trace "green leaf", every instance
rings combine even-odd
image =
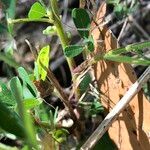
[[[62,129],[55,130],[52,132],[52,136],[57,142],[61,143],[65,141],[66,141],[67,138],[66,138],[69,133],[66,129],[60,128]]]
[[[99,101],[100,100],[96,98],[92,104],[90,110],[89,108],[89,113],[92,115],[99,114],[97,113],[103,112],[104,109],[102,105]]]
[[[80,87],[80,91],[82,95],[84,92],[86,92],[86,91],[89,86],[89,84],[90,84],[92,80],[90,74],[88,73],[86,74],[85,75],[79,86]]]
[[[57,26],[48,26],[44,31],[43,29],[43,34],[48,35],[56,35],[57,34],[56,27]]]
[[[42,6],[39,2],[35,2],[32,6],[28,14],[28,18],[33,19],[39,19],[45,16],[46,15],[46,11],[45,7]]]
[[[91,52],[94,51],[94,40],[92,36],[88,37],[90,38],[84,40],[85,45],[86,43],[87,49],[87,50]]]
[[[10,3],[10,4],[7,10],[8,18],[13,18],[11,19],[15,18],[16,4],[16,0],[11,0]]]
[[[13,95],[17,102],[18,106],[19,113],[21,117],[22,121],[23,119],[23,124],[25,129],[26,137],[27,137],[26,139],[28,143],[31,147],[37,148],[38,147],[37,144],[35,133],[35,128],[34,128],[32,119],[29,113],[28,114],[24,107],[23,102],[23,95],[22,86],[18,77],[13,77],[10,82],[10,85],[11,91]]]
[[[67,46],[64,50],[64,52],[65,56],[70,57],[71,57],[71,58],[76,56],[80,54],[83,50],[83,46],[73,45],[69,45],[71,46]]]
[[[2,0],[3,5],[4,4],[6,12],[8,16],[6,17],[10,18],[14,18],[15,16],[16,4],[16,0]]]
[[[73,20],[76,27],[78,31],[82,38],[88,38],[89,34],[90,22],[90,18],[88,14],[85,9],[79,8],[75,8],[74,10],[73,8],[72,14]]]
[[[24,99],[23,102],[24,107],[27,111],[28,110],[40,105],[42,102],[42,100],[41,99],[31,98],[27,98],[29,99]]]
[[[8,90],[7,86],[5,85],[7,84],[5,84],[0,81],[0,99],[3,100],[2,102],[9,106],[15,106],[16,103],[14,97],[12,95],[10,90]]]
[[[47,46],[43,47],[40,51],[38,55],[37,61],[39,76],[40,74],[40,79],[42,79],[44,81],[46,79],[47,73],[44,69],[43,67],[44,65],[47,69],[49,64],[49,58],[50,60],[49,56],[50,48],[48,44]]]
[[[33,83],[30,79],[29,75],[28,74],[24,68],[23,67],[19,67],[18,70],[19,75],[23,82],[23,92],[25,93],[24,96],[25,96],[26,94],[30,96],[27,97],[36,97],[37,91],[34,84]]]
[[[127,7],[122,4],[117,4],[119,5],[115,5],[114,10],[115,16],[116,14],[117,19],[121,19],[127,15]]]
[[[150,64],[150,60],[148,60],[141,58],[134,58],[126,56],[117,55],[109,54],[109,51],[108,54],[106,53],[103,58],[107,60],[111,60],[112,61],[125,63],[134,64],[146,66],[149,66]]]
[[[0,98],[0,129],[1,127],[4,130],[17,136],[23,138],[25,137],[24,130],[22,123],[18,115],[13,111],[7,108],[7,106],[3,103],[1,101],[4,101],[4,99]]]
[[[19,64],[15,62],[15,60],[11,57],[13,56],[11,56],[7,54],[7,56],[4,52],[0,52],[0,60],[5,62],[7,64],[12,67],[17,68],[19,67]]]
[[[18,108],[20,116],[23,117],[23,114],[24,110],[22,102],[23,98],[23,93],[22,86],[18,77],[13,77],[10,81],[10,86],[11,92],[17,103]]]
[[[5,7],[6,17],[7,21],[10,17],[11,19],[15,18],[16,4],[16,0],[2,0],[2,4],[3,3]],[[11,35],[13,31],[13,24],[7,24],[8,30]]]
[[[34,74],[35,80],[40,80],[40,77],[38,69],[38,65],[36,61],[34,63]]]

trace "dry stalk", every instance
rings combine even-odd
[[[132,99],[141,89],[144,83],[146,83],[150,77],[150,65],[141,76],[130,88],[121,99],[115,106],[112,110],[105,118],[93,133],[84,144],[81,148],[81,150],[87,150],[92,149],[97,142],[104,134],[116,119],[118,116],[125,108]]]

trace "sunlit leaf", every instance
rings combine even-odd
[[[38,19],[44,17],[46,15],[46,11],[45,7],[42,6],[39,2],[35,2],[32,6],[28,14],[28,18],[33,19]]]
[[[40,51],[38,55],[37,61],[38,69],[39,74],[41,79],[44,81],[46,79],[47,73],[44,69],[43,66],[46,68],[48,68],[49,62],[49,58],[50,60],[49,56],[50,48],[48,44],[47,46],[43,47]]]
[[[31,98],[27,98],[29,99],[24,99],[23,102],[24,107],[27,111],[28,110],[40,105],[42,102],[42,100],[41,99]]]

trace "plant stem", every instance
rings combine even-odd
[[[143,42],[135,44],[131,44],[125,47],[121,48],[113,49],[108,52],[105,54],[101,52],[97,54],[90,59],[85,61],[78,66],[74,69],[73,73],[81,73],[81,72],[89,67],[94,64],[101,60],[108,60],[116,62],[125,63],[141,65],[147,66],[145,65],[150,65],[150,60],[139,58],[134,58],[127,56],[120,55],[120,54],[125,53],[132,51],[136,52],[137,50],[150,47],[150,41],[145,41],[147,42]]]
[[[79,129],[80,127],[80,123],[77,118],[73,110],[73,109],[68,100],[68,96],[64,93],[62,88],[59,83],[50,69],[46,70],[48,69],[43,66],[45,65],[42,65],[43,67],[47,72],[47,76],[52,83],[53,84],[60,95],[60,97],[62,101],[68,110],[74,122],[74,124],[76,124]]]
[[[21,18],[19,19],[8,19],[8,23],[11,24],[21,23],[28,22],[45,22],[53,24],[54,21],[53,20],[49,18],[49,19],[44,18],[36,19],[25,18]]]
[[[63,28],[62,23],[60,19],[58,9],[59,11],[57,0],[50,0],[51,4],[52,11],[53,15],[54,24],[56,27],[58,37],[59,36],[63,49],[64,50],[66,46],[70,45],[69,44],[69,41],[67,36]],[[73,58],[70,58],[66,57],[66,59],[68,63],[68,65],[70,69],[72,77],[72,81],[75,82],[77,77],[76,75],[73,75],[73,71],[76,67],[76,66],[75,62]],[[75,95],[76,99],[79,99],[80,95],[80,90],[77,88],[75,91]]]
[[[64,30],[60,19],[58,9],[59,11],[58,7],[57,0],[50,0],[52,10],[54,22],[54,24],[56,27],[57,33],[60,39],[63,49],[67,46],[69,45],[69,41],[67,36]],[[73,70],[76,66],[73,58],[67,58],[66,56],[66,59],[68,63],[71,73],[71,75]]]

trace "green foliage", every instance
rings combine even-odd
[[[49,57],[50,50],[50,46],[48,45],[44,47],[40,50],[40,51],[38,55],[37,61],[38,73],[40,75],[40,79],[42,79],[44,81],[46,79],[47,73],[45,69],[44,70],[43,66],[47,68],[48,68],[50,56]]]
[[[90,74],[88,73],[86,74],[85,75],[82,80],[79,86],[80,90],[80,92],[82,95],[85,91],[86,93],[87,88],[88,90],[89,84],[90,84],[92,80]]]
[[[24,98],[23,103],[25,110],[29,110],[38,106],[42,103],[42,100],[41,99],[33,98],[27,98],[29,99],[25,99]]]
[[[83,46],[73,45],[69,45],[71,46],[67,46],[64,50],[64,53],[66,57],[68,57],[72,58],[78,55],[82,52],[84,47]]]
[[[86,45],[87,49],[89,52],[93,52],[94,50],[94,40],[92,36],[88,36],[90,37],[88,39],[84,39],[84,41],[83,41]]]
[[[33,125],[33,122],[29,113],[29,112],[26,111],[23,101],[23,89],[20,81],[18,77],[13,77],[10,82],[10,85],[11,91],[13,95],[16,100],[18,109],[19,110],[19,114],[23,122],[24,128],[25,128],[26,140],[30,146],[31,147],[37,148],[38,150],[38,147],[35,134],[35,129]]]
[[[32,6],[28,14],[28,18],[31,19],[39,19],[45,16],[46,15],[46,11],[45,7],[42,6],[39,2],[35,2]]]
[[[13,111],[8,108],[2,101],[5,101],[5,99],[1,97],[0,98],[0,117],[1,115],[0,120],[0,128],[1,128],[6,131],[15,135],[21,138],[25,138],[25,134],[23,124],[21,120],[17,114]]]
[[[10,18],[15,18],[16,2],[16,0],[9,0],[9,5],[6,11],[7,13],[7,17]]]
[[[133,64],[141,65],[146,66],[150,65],[150,60],[148,60],[141,58],[134,58],[126,56],[116,55],[105,54],[104,57],[104,59],[113,61],[117,62],[121,62]]]
[[[99,113],[101,113],[105,110],[104,109],[102,105],[99,101],[99,99],[95,99],[93,103],[92,102],[91,106],[89,110],[89,114],[91,115],[95,115]]]
[[[90,22],[91,24],[90,18],[88,14],[85,9],[78,8],[74,8],[76,9],[73,9],[72,13],[72,17],[75,25],[81,37],[85,39],[88,38],[89,34]]]
[[[56,26],[48,26],[44,31],[43,29],[43,34],[48,35],[56,35],[57,31],[56,33]]]
[[[62,143],[62,142],[66,141],[67,137],[67,136],[69,133],[66,129],[62,128],[60,129],[58,129],[54,131],[52,131],[52,136],[58,143]]]
[[[131,6],[129,7],[126,2],[126,5],[125,3],[120,1],[121,0],[108,0],[106,1],[109,5],[110,4],[114,5],[114,14],[116,15],[117,19],[121,19],[119,20],[123,19],[123,18],[128,16],[129,14],[134,12],[134,10],[135,12],[138,6],[138,2],[136,1],[131,1]]]
[[[11,19],[15,18],[16,4],[16,0],[2,0],[2,2],[6,8],[6,10],[5,8],[6,12],[5,10],[6,16],[7,21],[10,17]],[[8,28],[9,33],[12,34],[13,30],[13,24],[8,24],[7,28]]]
[[[53,113],[50,109],[50,120],[51,130],[55,130],[56,126],[56,121],[58,114],[58,107],[55,109],[54,116]]]
[[[5,84],[0,81],[0,128],[5,131],[13,134],[20,138],[23,138],[25,144],[23,149],[39,149],[38,144],[40,145],[42,142],[37,143],[36,134],[41,133],[45,133],[45,131],[48,133],[59,143],[65,142],[69,133],[65,128],[57,128],[58,106],[56,109],[52,106],[55,112],[51,111],[49,105],[43,104],[44,98],[40,100],[40,89],[43,89],[42,84],[46,88],[52,86],[48,84],[46,87],[46,82],[47,72],[46,70],[49,66],[50,55],[49,57],[50,50],[50,46],[47,45],[41,49],[35,62],[34,74],[31,80],[30,76],[25,69],[14,62],[13,58],[6,55],[0,55],[0,59],[8,64],[13,67],[18,68],[18,72],[20,78],[16,77],[13,77],[10,82],[10,91]],[[94,50],[94,42],[93,37],[89,35],[89,32],[91,23],[89,15],[85,9],[77,8],[73,9],[72,14],[73,20],[78,32],[83,39],[83,43],[81,45],[69,45],[70,35],[68,36],[64,30],[62,26],[61,17],[59,17],[59,11],[57,5],[57,0],[51,0],[50,5],[46,8],[42,0],[38,0],[41,2],[35,2],[32,6],[28,14],[28,18],[20,19],[16,19],[8,20],[8,29],[2,24],[0,24],[0,33],[7,32],[8,30],[12,32],[13,23],[35,21],[39,21],[44,22],[51,23],[43,32],[43,34],[48,35],[58,35],[60,39],[64,52],[70,68],[73,69],[75,65],[73,57],[78,55],[85,51],[85,55],[87,55]],[[150,65],[150,60],[145,59],[141,57],[141,49],[145,48],[150,47],[150,42],[146,42],[144,43],[134,44],[121,48],[115,50],[111,50],[107,53],[94,58],[100,58],[94,60],[94,63],[100,59],[109,60],[118,62],[133,63],[143,65]],[[104,109],[99,99],[99,92],[95,89],[89,88],[92,81],[90,74],[86,73],[78,87],[77,92],[79,92],[79,96],[80,100],[78,104],[85,110],[85,115],[92,116],[96,116],[104,110]],[[107,0],[108,3],[114,5],[114,12],[118,19],[125,17],[135,9],[137,5],[133,5],[131,9],[119,0]],[[7,9],[7,19],[14,18],[15,14],[15,8],[16,0],[1,0],[5,5]],[[105,149],[116,149],[113,145],[106,134],[100,141],[97,146],[98,148]],[[122,55],[129,52],[135,52],[139,55],[136,59],[128,56]],[[9,51],[14,48],[13,45],[14,44],[11,40],[6,48]],[[15,106],[17,101],[17,107],[15,112],[9,109],[9,107]],[[38,82],[43,81],[38,88],[35,87],[36,83],[40,83]],[[83,66],[83,71],[90,64]],[[37,131],[34,125],[34,121],[36,122]],[[147,93],[148,91],[147,86],[145,89]],[[93,59],[85,60],[88,62]],[[69,109],[73,107],[71,106],[69,107],[66,105]],[[76,78],[75,78],[73,82],[76,82]],[[52,90],[48,91],[50,94]],[[51,6],[53,8],[48,8]],[[56,87],[58,86],[52,85]],[[81,93],[82,95],[80,99]],[[58,97],[62,98],[61,96]]]
[[[23,100],[23,91],[22,86],[18,77],[13,77],[10,82],[10,86],[11,92],[15,100],[16,100],[19,111],[19,114],[22,118],[23,116],[23,114],[24,110],[22,102]]]
[[[31,81],[29,76],[25,69],[23,67],[19,67],[18,69],[19,77],[22,79],[23,83],[23,92],[24,98],[29,98],[38,96],[37,95],[37,91],[32,81]]]
[[[11,19],[15,18],[16,2],[16,0],[2,0],[3,5],[4,3],[5,9],[7,11],[5,11],[7,15],[6,14],[7,18],[11,18],[13,18]]]
[[[7,86],[5,85],[7,84],[5,84],[0,81],[0,100],[2,100],[2,102],[9,106],[15,106],[16,103],[15,100],[12,95],[10,90],[8,90]]]

